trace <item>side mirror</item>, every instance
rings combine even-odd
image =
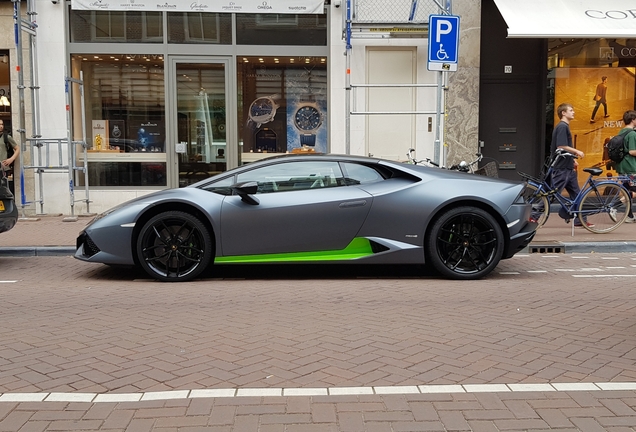
[[[254,181],[244,182],[235,184],[230,187],[232,191],[241,197],[242,201],[248,204],[253,205],[257,205],[261,202],[255,197],[251,195],[257,194],[258,187],[258,183]]]

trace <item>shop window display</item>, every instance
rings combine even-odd
[[[582,167],[599,167],[605,169],[608,177],[616,175],[604,145],[625,126],[622,119],[623,113],[636,108],[636,40],[589,40],[551,41],[549,61],[550,70],[548,77],[549,88],[548,97],[548,129],[546,135],[547,147],[551,138],[552,126],[560,121],[556,116],[556,107],[563,102],[572,103],[575,111],[575,119],[570,124],[574,146],[585,153],[585,158],[579,162]],[[586,180],[587,174],[579,170],[579,180],[581,184]]]
[[[238,64],[240,138],[242,162],[246,163],[269,156],[273,153],[324,153],[328,152],[327,133],[327,88],[326,59],[319,57],[282,57],[239,57]]]
[[[73,55],[72,60],[74,75],[79,77],[79,72],[83,71],[86,112],[85,116],[88,146],[87,154],[89,185],[94,186],[166,186],[165,121],[165,108],[163,58],[157,55]],[[79,183],[83,183],[83,178],[78,178]]]

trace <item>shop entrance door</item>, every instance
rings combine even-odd
[[[170,63],[171,76],[170,81],[170,104],[168,108],[169,121],[168,133],[171,138],[169,142],[173,147],[171,152],[174,167],[178,175],[171,175],[171,186],[184,187],[226,170],[228,166],[228,119],[226,115],[228,111],[228,76],[229,60],[219,59],[172,57]]]

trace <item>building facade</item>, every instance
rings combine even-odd
[[[15,179],[24,210],[31,213],[95,213],[157,189],[186,186],[214,174],[273,154],[313,152],[349,153],[405,160],[409,148],[415,148],[419,158],[438,156],[449,163],[472,158],[478,150],[500,162],[500,176],[518,180],[517,170],[536,174],[541,168],[554,119],[554,105],[569,100],[589,117],[576,131],[577,144],[603,164],[599,143],[613,132],[610,122],[634,105],[634,68],[626,59],[636,48],[631,38],[555,38],[545,34],[508,38],[509,25],[501,14],[507,7],[498,0],[469,0],[453,3],[451,13],[461,17],[458,70],[444,74],[427,70],[427,14],[439,12],[438,2],[421,2],[414,20],[408,17],[412,1],[377,2],[357,0],[350,46],[347,50],[347,1],[320,1],[320,10],[305,14],[204,11],[205,2],[196,2],[192,11],[172,11],[170,1],[157,10],[105,11],[100,2],[85,2],[89,8],[74,8],[70,1],[32,0],[37,19],[35,78],[27,74],[27,86],[37,87],[35,100],[25,98],[26,119],[23,179]],[[34,134],[46,139],[72,138],[71,176],[62,169],[38,169],[43,163],[65,165],[69,149],[50,144],[51,160],[42,162],[32,144]],[[589,93],[601,76],[608,76],[609,118],[600,103],[596,123],[589,123],[596,104]],[[8,31],[0,46],[9,66],[16,65],[16,47]],[[0,80],[9,95],[17,94],[17,71],[10,66]],[[13,3],[0,3],[0,29],[13,27]],[[626,3],[605,10],[605,17],[618,17],[630,10]],[[437,83],[443,78],[442,115],[437,116]],[[19,114],[15,103],[8,108],[15,135]],[[27,59],[34,49],[28,43],[22,47]],[[603,59],[594,60],[594,53],[605,53]]]

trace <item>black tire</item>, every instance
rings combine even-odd
[[[611,182],[597,184],[593,187],[587,190],[581,200],[579,206],[579,220],[584,228],[593,233],[607,233],[612,231],[619,227],[627,218],[631,205],[631,197],[629,193],[622,185]]]
[[[208,267],[214,254],[212,240],[208,229],[199,219],[192,215],[181,211],[167,211],[152,217],[141,229],[137,242],[137,255],[140,265],[149,276],[162,281],[173,282],[189,281],[195,278]]]
[[[436,219],[431,228],[427,240],[427,256],[434,269],[447,278],[459,280],[470,280],[482,278],[489,274],[498,264],[503,254],[504,244],[503,231],[493,216],[486,211],[476,207],[464,206],[447,210]]]

